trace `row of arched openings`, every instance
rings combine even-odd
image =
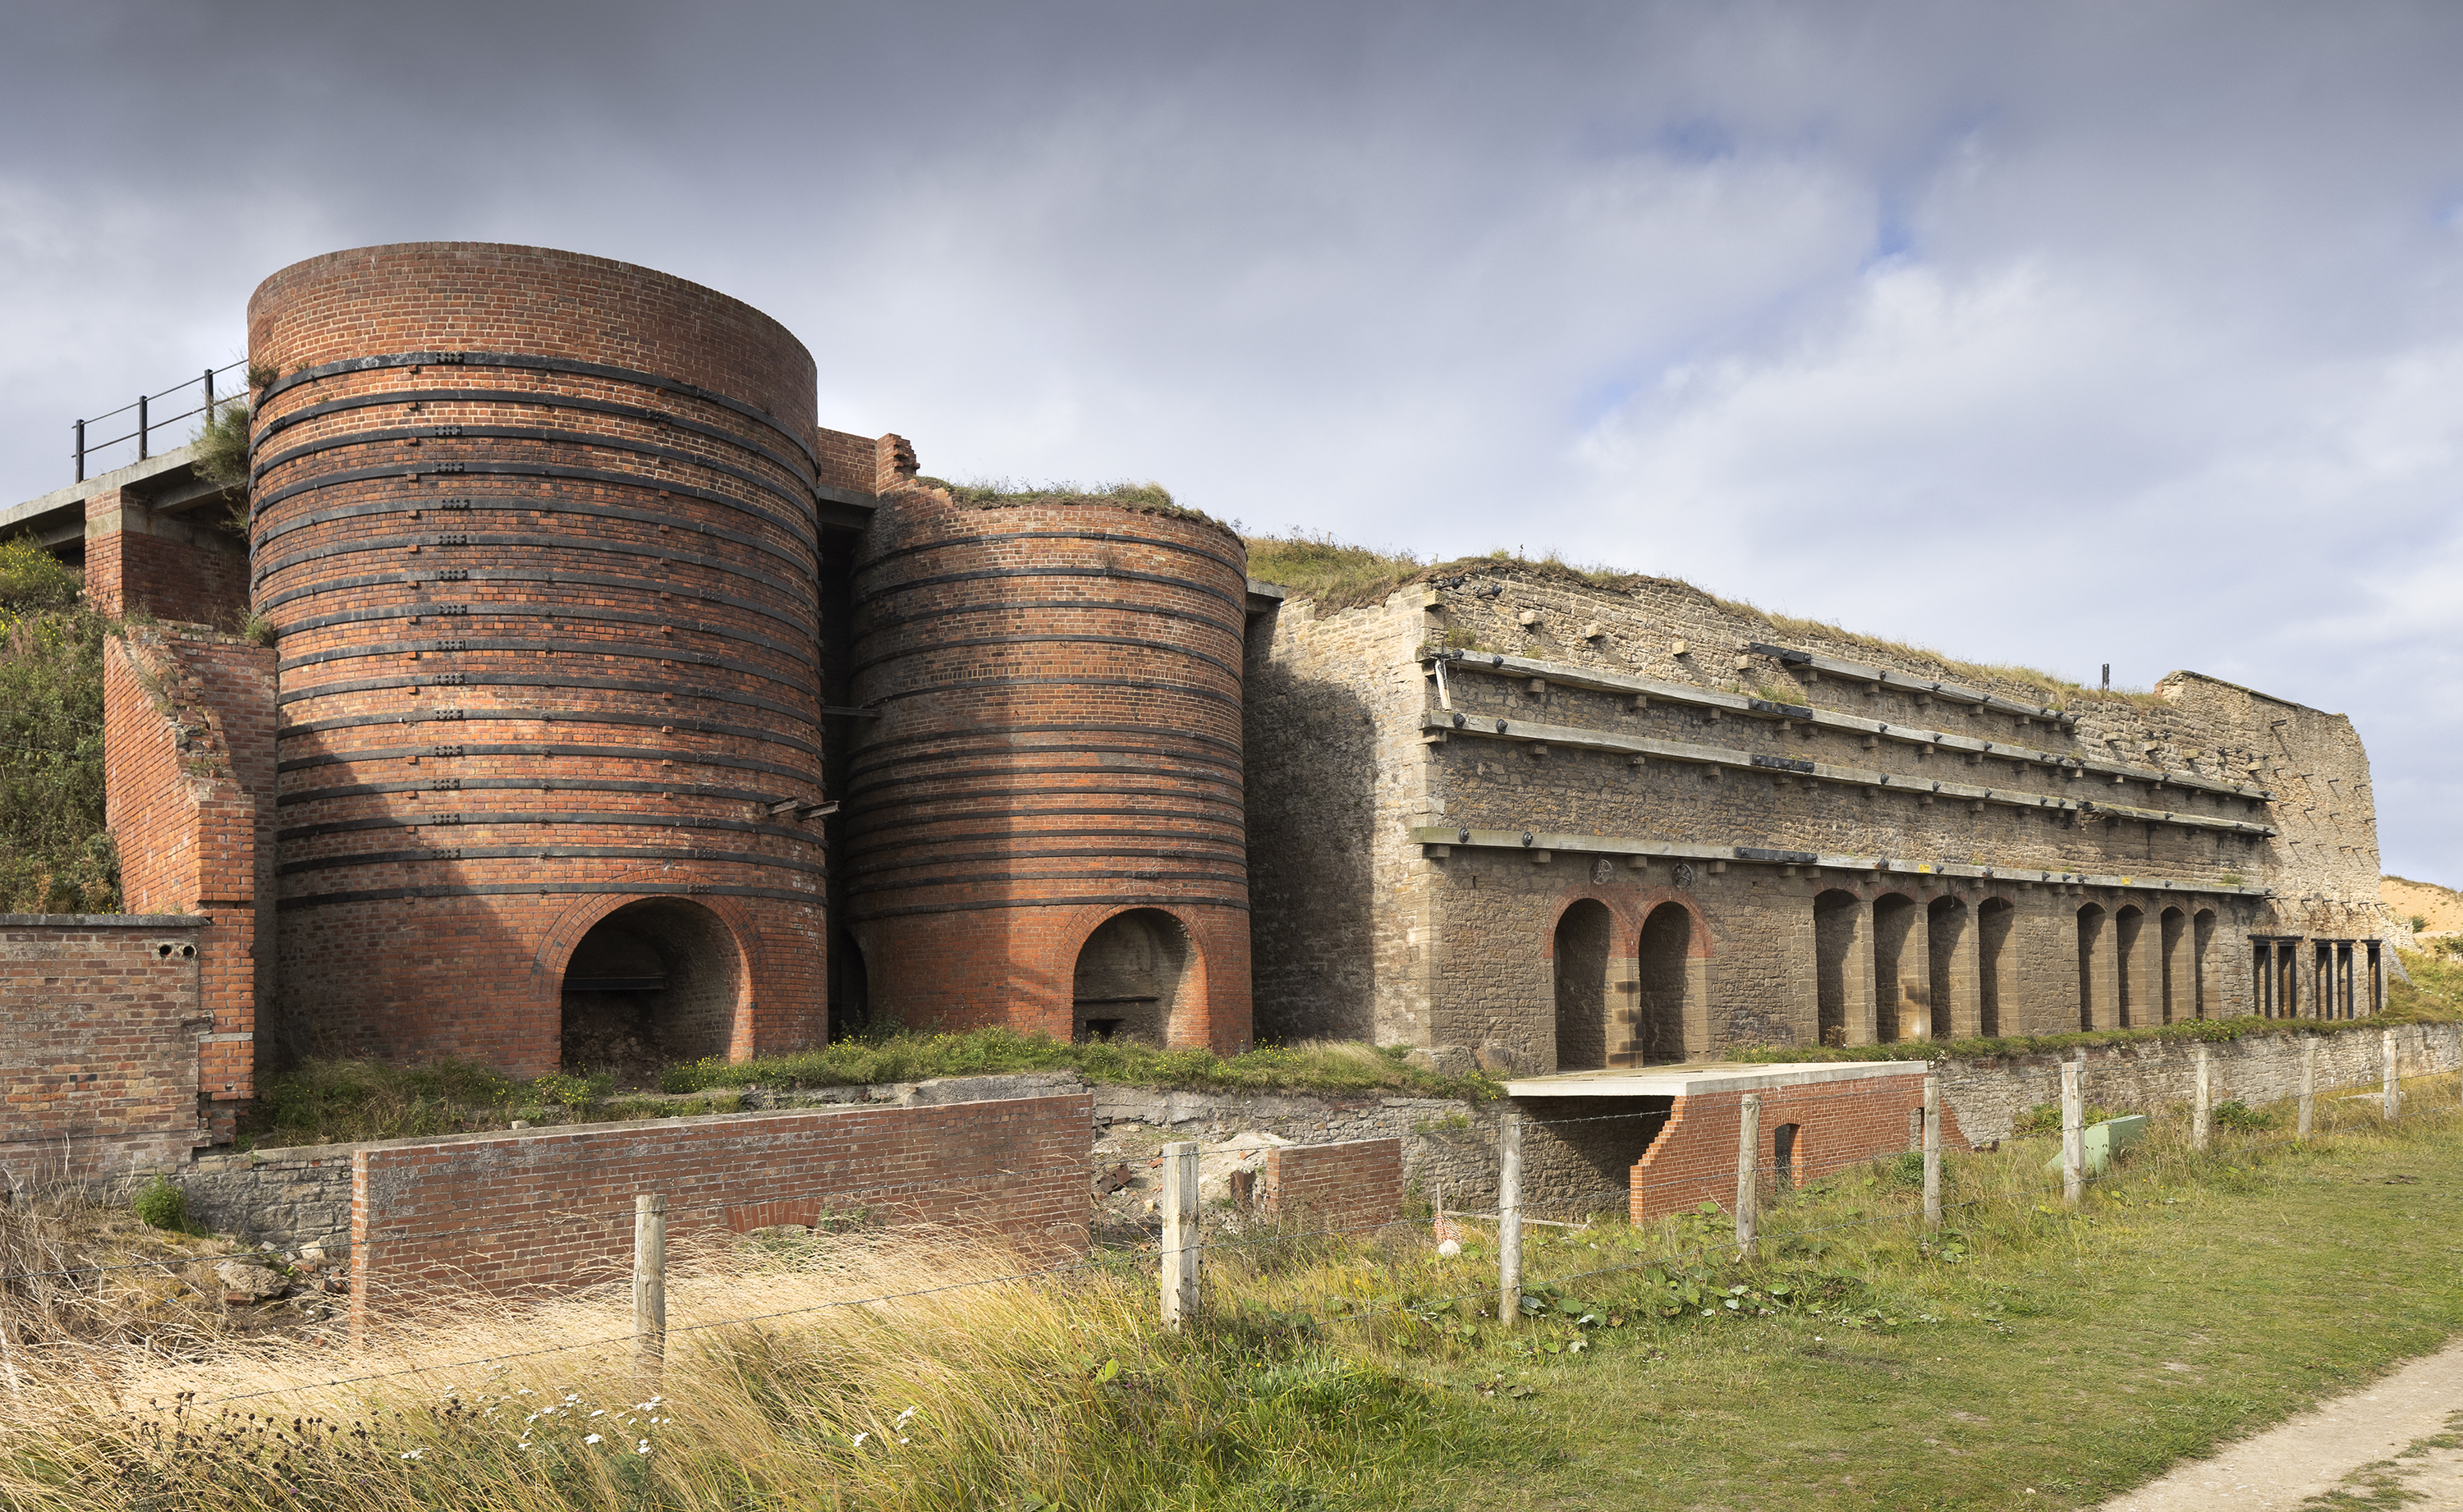
[[[1618,923],[1612,912],[1598,899],[1580,898],[1572,903],[1558,918],[1553,942],[1558,1068],[1567,1070],[1681,1062],[1687,1058],[1689,1008],[1697,1007],[1703,986],[1693,947],[1694,919],[1682,904],[1662,903],[1646,915],[1631,955],[1617,950]]]
[[[2208,962],[2216,918],[2212,911],[2166,907],[2157,915],[2155,937],[2147,938],[2146,911],[2132,904],[2108,912],[2101,904],[2087,903],[2078,911],[2077,942],[2079,1027],[2086,1029],[2142,1026],[2204,1016],[2210,1002]]]

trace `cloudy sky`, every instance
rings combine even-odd
[[[68,482],[68,422],[242,354],[242,306],[258,278],[303,255],[387,240],[484,239],[556,245],[646,264],[712,285],[779,316],[816,352],[826,424],[913,437],[927,471],[959,478],[1160,479],[1189,503],[1259,530],[1303,529],[1425,553],[1549,548],[1980,658],[2140,686],[2187,666],[2353,716],[2373,752],[2388,869],[2463,885],[2463,11],[2444,3],[1489,4],[803,6],[16,4],[1,23],[0,492],[23,499]]]

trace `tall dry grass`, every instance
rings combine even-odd
[[[366,1338],[359,1350],[317,1354],[286,1345],[239,1346],[189,1364],[98,1352],[91,1374],[5,1395],[0,1504],[12,1512],[282,1506],[364,1509],[662,1508],[1289,1507],[1340,1494],[1346,1506],[1409,1505],[1426,1477],[1483,1440],[1457,1404],[1384,1372],[1318,1351],[1297,1333],[1206,1331],[1180,1338],[1158,1329],[1151,1272],[1098,1264],[1019,1281],[1012,1252],[905,1238],[816,1241],[782,1250],[704,1254],[670,1285],[668,1358],[657,1382],[637,1377],[629,1357],[630,1300],[613,1287],[535,1308],[484,1304]]]

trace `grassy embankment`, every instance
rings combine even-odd
[[[2191,1152],[2180,1110],[2158,1110],[2152,1137],[2074,1214],[2061,1209],[2041,1138],[1949,1160],[1949,1224],[1929,1240],[1915,1223],[1908,1161],[1864,1166],[1794,1196],[1765,1215],[1763,1256],[1738,1263],[1715,1216],[1535,1235],[1526,1248],[1528,1316],[1509,1329],[1493,1323],[1490,1243],[1445,1261],[1415,1229],[1370,1242],[1231,1240],[1210,1254],[1205,1319],[1179,1337],[1154,1324],[1151,1272],[1128,1255],[1032,1283],[925,1291],[989,1273],[1003,1258],[864,1238],[746,1246],[678,1266],[676,1325],[788,1314],[676,1334],[660,1402],[628,1381],[621,1342],[461,1368],[448,1363],[623,1334],[621,1295],[412,1326],[354,1355],[272,1347],[172,1361],[127,1341],[107,1354],[45,1356],[45,1378],[6,1398],[0,1506],[87,1512],[141,1507],[562,1508],[1731,1507],[2082,1507],[2463,1330],[2450,1237],[2463,1182],[2463,1090],[2452,1075],[2412,1083],[2403,1123],[2386,1127],[2372,1102],[2323,1099],[2313,1143],[2291,1146],[2283,1109],[2236,1119],[2207,1155]],[[212,1397],[417,1366],[421,1375],[175,1409],[180,1390]],[[894,1292],[918,1294],[849,1309],[824,1304]]]
[[[893,1032],[843,1040],[817,1049],[735,1063],[713,1058],[669,1067],[661,1082],[668,1097],[618,1093],[608,1077],[566,1074],[523,1081],[450,1061],[409,1069],[359,1061],[316,1060],[268,1078],[241,1127],[244,1143],[262,1148],[499,1129],[516,1117],[536,1123],[605,1121],[738,1111],[745,1088],[838,1087],[1040,1070],[1068,1070],[1095,1082],[1210,1091],[1287,1091],[1483,1099],[1499,1095],[1498,1085],[1479,1075],[1443,1077],[1406,1063],[1403,1050],[1344,1042],[1313,1042],[1221,1057],[1206,1049],[1166,1050],[1127,1042],[1078,1045],[993,1026],[962,1033]]]

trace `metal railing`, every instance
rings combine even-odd
[[[218,405],[242,400],[244,392],[218,398],[215,389],[216,378],[245,367],[245,358],[218,368],[205,370],[200,378],[191,379],[156,394],[142,394],[134,402],[99,416],[74,421],[76,482],[86,482],[88,461],[102,450],[134,440],[137,444],[137,462],[149,458],[153,431],[204,414],[209,418]],[[154,402],[202,384],[202,403],[175,415],[155,417],[152,412]],[[102,441],[89,441],[88,427],[133,412],[136,418],[132,431]]]

